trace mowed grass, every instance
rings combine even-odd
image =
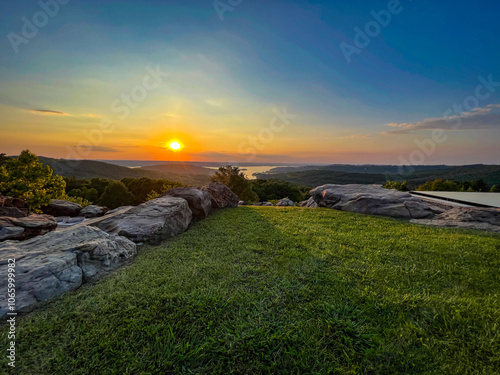
[[[500,236],[479,232],[421,227],[400,221],[323,209],[242,207],[221,211],[198,223],[181,236],[155,247],[142,247],[136,261],[97,283],[67,294],[27,315],[18,322],[16,373],[27,374],[369,374],[498,374],[500,367]],[[1,330],[1,341],[7,343],[5,324]],[[2,355],[2,366],[6,370],[6,358]]]

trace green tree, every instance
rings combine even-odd
[[[496,193],[500,192],[500,185],[493,185],[490,190],[490,192],[498,192]]]
[[[409,190],[407,186],[407,181],[402,182],[396,181],[386,181],[386,183],[383,187],[387,189],[396,189],[400,191],[407,191]]]
[[[278,200],[287,197],[293,201],[296,202],[307,199],[309,187],[302,186],[288,182],[272,179],[258,179],[254,180],[250,180],[250,183],[254,192],[258,195],[259,201],[267,201]]]
[[[439,179],[437,179],[433,181],[428,181],[424,184],[420,186],[415,190],[419,191],[461,191],[462,187],[456,182],[454,181]]]
[[[79,197],[87,201],[92,202],[97,202],[99,198],[98,191],[94,188],[89,188],[85,186],[83,187],[71,190],[68,194],[68,196],[73,197]]]
[[[140,204],[152,198],[147,198],[153,196],[157,197],[162,195],[168,190],[175,188],[184,186],[182,183],[178,182],[171,181],[163,179],[151,179],[147,177],[141,178],[125,178],[121,180],[127,187],[134,196],[134,204]]]
[[[51,199],[62,198],[65,194],[65,182],[61,176],[53,175],[53,170],[48,166],[44,166],[39,161],[38,157],[28,150],[23,150],[18,158],[9,158],[0,165],[0,190],[4,195],[8,195],[22,199],[27,203],[32,211],[36,212],[40,212],[40,207],[48,204]]]
[[[245,176],[244,172],[240,171],[238,167],[234,166],[235,167],[228,165],[220,168],[218,170],[212,177],[212,181],[221,183],[225,185],[235,193],[240,199],[245,201],[252,202],[258,201],[259,198],[256,193],[252,190],[252,186],[249,180]]]
[[[103,194],[106,188],[111,181],[111,180],[103,178],[92,178],[88,186],[89,188],[93,188],[97,190],[99,198]]]
[[[5,164],[5,162],[9,159],[6,155],[5,153],[0,153],[0,166],[4,164]]]
[[[128,189],[121,181],[111,181],[106,187],[103,194],[100,198],[100,204],[109,208],[112,209],[122,206],[132,205],[134,200],[134,196]]]
[[[471,186],[474,191],[479,192],[488,192],[490,189],[488,185],[481,179],[478,180],[472,181],[471,182]]]

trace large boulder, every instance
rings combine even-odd
[[[76,203],[62,200],[53,199],[47,206],[42,207],[43,213],[54,216],[78,216],[81,210],[82,210],[82,206]]]
[[[0,194],[0,216],[5,216],[9,217],[18,218],[25,217],[29,215],[29,206],[25,202],[20,199],[7,196],[7,198]]]
[[[216,182],[211,182],[206,186],[202,188],[210,194],[211,198],[211,202],[212,210],[215,210],[225,208],[234,208],[238,206],[239,199],[237,195],[231,191],[228,187],[220,183]]]
[[[398,191],[394,189],[386,189],[379,185],[362,185],[358,184],[340,185],[329,184],[318,187],[310,191],[311,198],[306,207],[325,207],[345,211],[373,215],[378,215],[398,218],[413,219],[430,218],[435,214],[424,204],[420,198],[414,197],[408,193]]]
[[[82,216],[86,218],[90,218],[99,217],[105,215],[107,211],[108,213],[108,208],[106,207],[94,205],[89,205],[84,208],[79,212],[79,216]]]
[[[7,312],[7,276],[9,259],[15,259],[16,305],[16,311],[21,312],[27,311],[36,304],[49,299],[67,291],[77,289],[82,283],[96,279],[119,266],[136,255],[136,245],[125,238],[108,234],[96,228],[82,226],[61,231],[54,232],[22,242],[16,241],[7,241],[0,244],[0,274],[5,276],[0,279],[0,318],[4,317]]]
[[[188,227],[192,219],[192,213],[189,207],[188,203],[185,199],[169,196],[165,196],[160,198],[154,199],[139,205],[125,212],[105,219],[97,223],[93,224],[104,231],[126,237],[137,243],[141,243],[146,242],[154,244],[158,243],[162,240],[173,237],[185,231]]]
[[[494,208],[461,207],[460,207],[455,207],[438,215],[431,220],[413,220],[410,222],[414,223],[442,227],[451,227],[482,230],[493,232],[500,232],[500,209]]]
[[[186,200],[192,212],[194,218],[201,219],[206,218],[209,214],[211,210],[211,195],[206,191],[201,189],[185,187],[183,188],[177,188],[167,191],[165,195],[182,198]]]
[[[295,207],[296,205],[293,201],[287,198],[282,198],[284,199],[280,199],[276,204],[276,206],[284,206]]]
[[[13,217],[0,217],[0,241],[7,240],[25,240],[36,236],[43,235],[56,229],[57,223],[53,216],[47,215],[30,214],[29,216],[17,218]]]

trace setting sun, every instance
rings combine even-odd
[[[171,141],[168,146],[171,150],[176,151],[178,151],[182,149],[182,145],[177,141]]]

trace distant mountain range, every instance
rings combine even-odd
[[[279,167],[264,173],[255,174],[258,179],[278,179],[312,187],[327,184],[350,184],[354,183],[367,184],[383,184],[386,180],[407,181],[409,188],[413,189],[426,182],[438,179],[443,179],[459,181],[466,181],[483,179],[489,186],[500,183],[500,165],[485,165],[479,164],[475,165],[457,166],[436,165],[432,166],[412,166],[410,171],[406,166],[401,175],[400,166],[362,165],[355,165],[335,164],[337,165],[321,166]]]
[[[293,163],[266,163],[244,162],[236,162],[238,161],[228,162],[223,161],[215,162],[189,161],[162,161],[140,160],[97,160],[105,163],[128,167],[143,167],[157,165],[180,164],[187,165],[191,165],[205,167],[218,167],[229,164],[230,165],[235,165],[243,167],[260,166],[264,165],[267,166],[285,167],[294,166],[302,166],[305,164]]]
[[[202,185],[210,182],[210,177],[214,172],[214,170],[187,164],[171,164],[153,165],[140,168],[130,168],[98,161],[90,160],[82,160],[78,161],[63,159],[56,159],[44,157],[39,157],[40,162],[51,167],[55,174],[67,177],[74,177],[78,179],[88,179],[96,177],[118,180],[125,178],[137,178],[146,177],[158,179],[166,179],[174,181],[178,181],[190,185]]]
[[[439,178],[460,181],[466,181],[482,179],[489,185],[500,184],[500,165],[485,165],[481,164],[461,166],[434,165],[428,166],[413,166],[411,171],[405,166],[405,173],[401,174],[400,166],[388,165],[357,165],[334,164],[323,166],[312,165],[284,166],[279,166],[267,172],[255,174],[258,179],[277,179],[287,181],[306,186],[313,187],[329,183],[336,184],[384,184],[386,180],[408,181],[408,186],[413,189],[429,180],[434,180]],[[160,178],[181,182],[190,185],[202,185],[208,183],[215,170],[196,165],[203,162],[151,162],[139,161],[145,166],[132,168],[102,161],[86,160],[77,161],[64,159],[56,159],[44,157],[39,157],[40,161],[53,169],[55,174],[82,179],[99,177],[117,180],[128,177],[137,178],[143,177]],[[210,163],[219,167],[222,163]],[[132,161],[119,161],[123,163],[129,163]]]

